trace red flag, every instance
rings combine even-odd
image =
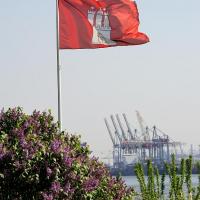
[[[149,42],[148,38],[145,34],[138,32],[139,22],[139,16],[136,4],[134,1],[130,0],[59,0],[59,25],[60,45],[60,49],[80,49],[99,48],[116,46],[137,45],[143,44]]]

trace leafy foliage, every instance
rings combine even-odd
[[[0,114],[0,199],[4,200],[43,200],[93,200],[128,200],[132,199],[133,193],[133,189],[127,187],[121,179],[112,178],[105,166],[94,157],[90,158],[90,152],[87,144],[81,144],[79,136],[70,135],[63,132],[59,133],[58,123],[54,123],[53,118],[50,112],[44,112],[42,113],[35,111],[30,115],[24,114],[21,108],[2,110]]]
[[[153,168],[152,163],[151,161],[148,161],[147,166],[147,175],[148,177],[146,183],[145,181],[145,177],[142,165],[139,162],[135,167],[135,171],[140,187],[141,192],[138,196],[143,200],[163,200],[167,199],[174,200],[187,200],[185,199],[192,200],[200,200],[200,175],[199,178],[199,184],[196,188],[192,186],[192,177],[191,179],[192,171],[192,155],[191,157],[190,155],[188,159],[182,159],[180,164],[180,168],[179,170],[177,169],[176,160],[174,155],[172,155],[171,158],[171,162],[169,163],[165,163],[166,172],[169,177],[170,183],[168,194],[168,196],[165,190],[165,179],[166,175],[164,172],[160,179],[160,176],[157,168]],[[200,170],[200,165],[198,162],[197,166]]]

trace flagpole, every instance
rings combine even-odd
[[[58,97],[58,116],[59,128],[61,132],[62,130],[62,113],[61,96],[61,72],[60,59],[59,48],[60,50],[59,45],[59,9],[58,4],[59,0],[56,0],[56,38],[57,54],[57,81]]]

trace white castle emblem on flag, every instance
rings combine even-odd
[[[91,7],[88,11],[88,20],[92,26],[93,28],[93,33],[92,44],[100,44],[111,45],[115,45],[116,43],[110,39],[111,37],[111,30],[109,19],[109,15],[108,11],[104,8],[105,9],[99,8],[101,9],[97,10],[93,7]]]

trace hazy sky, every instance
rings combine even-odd
[[[141,25],[140,30],[148,34],[151,40],[149,44],[141,46],[120,47],[95,50],[66,50],[61,52],[62,74],[63,128],[72,133],[78,133],[82,135],[82,140],[87,141],[95,152],[104,152],[113,148],[104,123],[103,118],[116,113],[126,113],[133,127],[137,127],[135,110],[139,110],[149,126],[156,125],[171,136],[175,140],[196,144],[200,143],[200,20],[200,0],[187,1],[181,0],[172,0],[164,1],[158,0],[150,1],[137,1],[140,14]],[[0,107],[9,107],[22,106],[26,112],[31,113],[34,109],[43,110],[52,109],[53,113],[57,118],[56,51],[55,28],[55,0],[36,0],[32,1],[22,0],[16,1],[1,1],[0,12],[0,62]]]

